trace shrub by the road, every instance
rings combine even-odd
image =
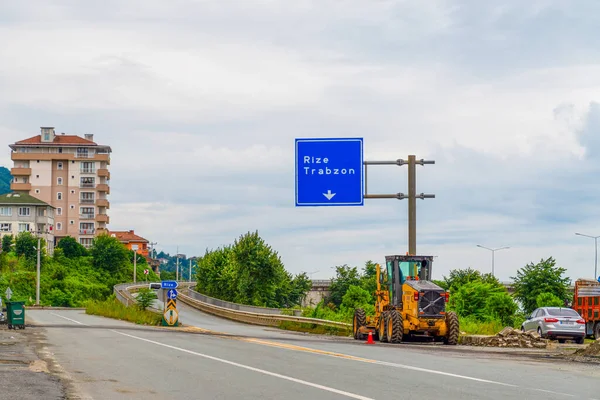
[[[115,298],[113,294],[109,298],[103,301],[91,301],[86,304],[86,314],[103,316],[105,317],[123,320],[143,325],[160,325],[162,320],[162,316],[161,314],[145,310],[142,310],[137,307],[127,307]]]

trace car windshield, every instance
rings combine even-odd
[[[564,316],[579,317],[579,315],[575,310],[567,308],[561,308],[559,309],[547,309],[548,314],[552,316]]]

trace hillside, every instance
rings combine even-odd
[[[9,169],[8,169],[4,167],[0,167],[0,195],[11,192],[10,191],[10,182],[12,178]]]

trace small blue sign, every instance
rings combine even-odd
[[[175,289],[169,289],[167,292],[167,298],[170,299],[176,299],[178,294],[177,290]]]
[[[178,282],[176,281],[161,281],[161,289],[176,289],[178,286]]]
[[[300,139],[296,138],[295,143],[296,169],[296,206],[364,206],[363,187],[363,138],[322,138]]]

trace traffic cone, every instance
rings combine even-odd
[[[367,340],[366,344],[373,344],[375,343],[373,339],[373,335],[372,332],[369,332],[368,336],[368,340]]]

